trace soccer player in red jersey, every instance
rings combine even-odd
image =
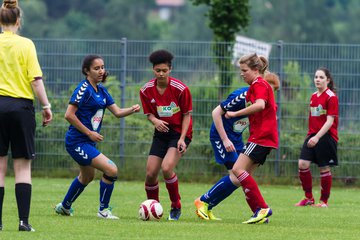
[[[306,197],[294,205],[299,206],[303,206],[312,205],[318,207],[328,207],[328,203],[332,182],[332,178],[330,166],[334,166],[338,165],[337,153],[338,131],[337,133],[338,123],[338,99],[335,92],[334,82],[329,70],[323,67],[321,67],[315,72],[314,81],[317,91],[313,93],[310,100],[310,104],[308,132],[302,148],[298,164],[299,170],[299,177]],[[312,177],[310,169],[311,162],[317,164],[319,168],[321,180],[321,195],[319,204],[314,204],[314,200],[312,192]]]
[[[273,149],[278,147],[278,138],[276,114],[276,105],[273,90],[269,83],[263,79],[263,75],[268,66],[268,60],[260,55],[260,57],[255,54],[250,54],[242,57],[239,62],[240,66],[241,75],[246,83],[250,85],[246,98],[247,103],[247,107],[236,112],[227,112],[225,117],[232,117],[248,115],[250,127],[250,134],[248,141],[233,167],[232,171],[237,179],[231,178],[232,183],[242,187],[244,193],[249,206],[254,213],[251,218],[243,223],[249,224],[260,223],[264,223],[268,222],[268,217],[272,215],[272,210],[268,206],[262,196],[256,182],[252,176],[252,174],[258,166],[264,164],[267,156]]]
[[[172,68],[172,63],[173,55],[166,50],[156,50],[148,57],[153,66],[153,71],[155,78],[146,83],[140,90],[140,97],[144,112],[149,120],[155,127],[152,144],[147,161],[146,172],[145,189],[148,199],[154,199],[159,201],[159,192],[158,175],[161,168],[171,202],[171,208],[168,220],[178,220],[181,214],[181,206],[177,174],[173,171],[181,157],[186,151],[192,139],[192,98],[188,87],[179,80],[169,76]]]

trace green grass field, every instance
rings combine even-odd
[[[18,223],[17,210],[14,192],[14,182],[12,178],[7,178],[3,214],[4,230],[0,232],[0,240],[43,239],[49,240],[60,239],[68,240],[75,239],[108,239],[207,239],[211,240],[220,239],[264,239],[268,240],[299,239],[314,239],[318,240],[341,239],[359,239],[360,233],[358,218],[360,214],[360,196],[359,189],[349,188],[333,188],[329,209],[319,209],[311,207],[293,207],[294,203],[302,197],[302,192],[300,186],[276,186],[260,185],[261,190],[266,200],[273,209],[273,214],[268,225],[248,225],[240,223],[250,217],[251,213],[244,199],[242,192],[238,190],[215,209],[214,213],[223,219],[222,221],[204,221],[197,218],[193,204],[193,200],[209,188],[210,184],[181,183],[180,188],[182,199],[182,218],[177,222],[165,221],[169,210],[169,201],[164,183],[160,184],[161,203],[164,209],[164,217],[158,222],[143,222],[137,218],[139,204],[145,199],[145,193],[142,182],[117,182],[114,190],[112,199],[113,213],[119,216],[120,220],[108,220],[98,219],[96,215],[98,206],[99,190],[99,182],[95,181],[89,185],[73,206],[75,210],[73,218],[56,215],[53,210],[54,205],[61,201],[72,179],[51,179],[39,178],[33,179],[33,194],[30,221],[37,232],[17,232]],[[316,186],[315,197],[320,197]]]

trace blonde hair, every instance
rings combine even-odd
[[[264,76],[264,80],[265,80],[273,87],[274,91],[277,91],[280,87],[280,80],[278,75],[269,71],[265,71]]]
[[[0,25],[4,26],[15,25],[18,19],[21,18],[21,12],[22,12],[19,6],[18,5],[18,1],[16,0],[3,0],[3,4],[1,5],[0,12]]]
[[[247,55],[245,55],[240,58],[239,63],[240,64],[246,64],[249,68],[253,70],[256,69],[260,72],[259,73],[263,75],[268,67],[269,62],[268,61],[264,56],[259,56],[255,53]]]

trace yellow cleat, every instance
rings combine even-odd
[[[208,210],[208,216],[210,220],[221,221],[222,219],[221,218],[217,218],[213,213],[212,210]]]
[[[267,216],[268,217],[272,215],[272,211],[271,208],[259,208],[250,219],[242,223],[247,224],[263,223],[268,222]],[[264,222],[259,222],[262,221]],[[264,220],[265,219],[267,220]]]
[[[206,220],[208,220],[210,219],[208,213],[208,204],[200,200],[200,198],[197,198],[194,202],[195,208],[196,206],[196,211],[195,211],[199,218]]]

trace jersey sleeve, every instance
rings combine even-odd
[[[254,90],[253,92],[254,96],[254,100],[262,99],[266,102],[268,102],[269,97],[268,92],[268,87],[265,83],[261,82],[255,82],[253,88],[254,86]]]
[[[28,79],[30,82],[34,80],[38,77],[42,77],[42,73],[38,59],[35,46],[33,42],[29,39],[28,44],[28,56],[27,65]]]
[[[102,87],[103,89],[106,100],[106,106],[109,106],[115,103],[115,102],[112,97],[108,91],[105,87]]]
[[[246,100],[246,96],[247,88],[244,88],[236,90],[230,94],[229,95],[227,98],[227,99],[220,103],[220,107],[226,112],[227,111],[236,111],[245,107]]]
[[[179,97],[179,104],[181,111],[184,114],[188,114],[186,113],[192,112],[192,97],[190,91],[188,87],[186,87],[181,93]]]
[[[338,116],[338,98],[335,96],[333,96],[329,98],[328,103],[327,115],[334,116]]]
[[[70,98],[69,104],[77,105],[79,108],[85,101],[85,100],[89,98],[89,91],[87,91],[88,87],[88,83],[86,82],[82,82],[84,83],[79,84],[77,88],[73,91],[73,93]]]
[[[146,93],[146,92],[141,89],[139,93],[141,102],[142,104],[142,106],[144,114],[149,114],[151,113],[156,114],[152,111],[150,99],[148,97]]]

